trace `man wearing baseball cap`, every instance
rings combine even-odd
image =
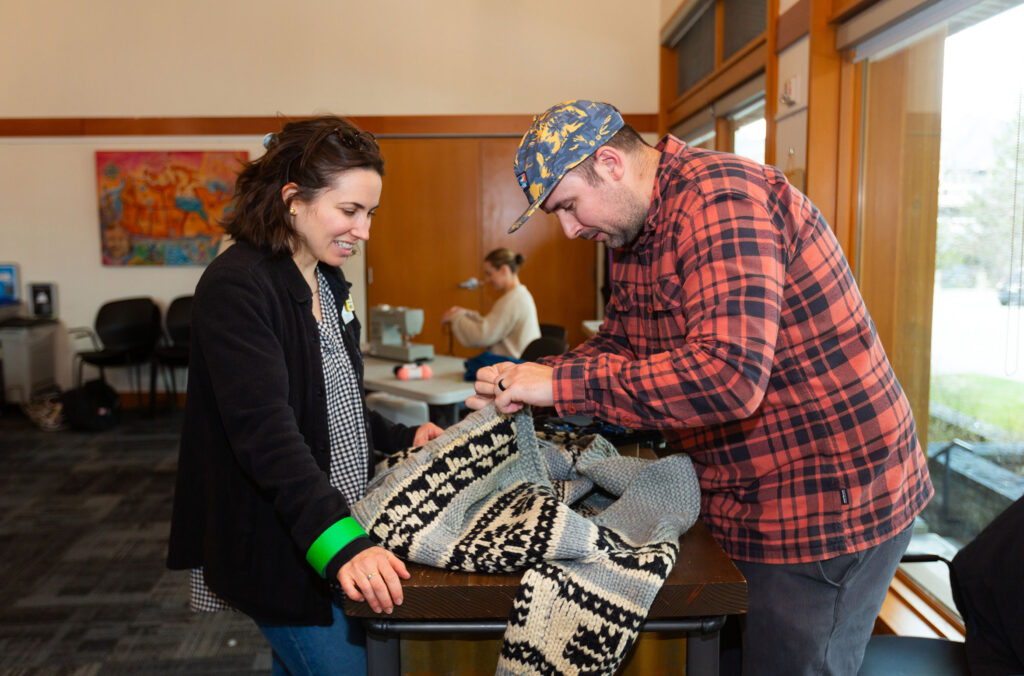
[[[651,148],[610,104],[580,100],[560,103],[534,119],[517,152],[513,171],[530,205],[509,231],[520,229],[538,208],[557,217],[567,237],[603,241],[612,251],[612,295],[599,333],[568,353],[536,363],[500,364],[477,371],[476,394],[466,404],[476,409],[492,401],[505,413],[526,405],[553,406],[560,415],[581,414],[628,427],[662,430],[671,451],[690,454],[701,482],[703,521],[748,579],[749,609],[743,621],[743,671],[760,674],[855,674],[895,569],[910,539],[913,522],[933,493],[907,398],[894,375],[837,240],[817,208],[776,169],[738,156],[690,147],[670,135]]]

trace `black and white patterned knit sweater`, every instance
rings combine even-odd
[[[374,540],[403,559],[442,568],[471,572],[507,572],[525,570],[504,637],[498,674],[613,674],[634,642],[651,604],[676,560],[679,536],[692,526],[700,512],[699,486],[688,456],[676,455],[654,461],[621,456],[599,435],[561,447],[537,438],[529,410],[504,416],[491,407],[475,412],[420,449],[393,456],[379,466],[365,498],[353,506],[352,514]]]

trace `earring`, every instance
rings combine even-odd
[[[295,214],[296,216],[297,212],[295,208],[293,206],[291,209],[290,207],[289,213],[294,216]]]

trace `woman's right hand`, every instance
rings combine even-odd
[[[461,312],[465,311],[465,308],[456,305],[451,307],[442,315],[441,322],[442,325],[449,323],[453,320],[455,316]]]
[[[403,596],[400,579],[408,579],[410,576],[404,563],[388,550],[375,546],[360,552],[342,566],[337,575],[338,582],[349,599],[358,602],[366,601],[374,612],[390,614],[395,606],[403,604]]]

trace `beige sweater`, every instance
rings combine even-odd
[[[526,346],[541,335],[534,300],[526,287],[520,284],[502,295],[484,318],[474,311],[467,310],[457,313],[452,320],[451,325],[454,335],[462,345],[475,348],[484,348],[496,354],[519,358]]]

